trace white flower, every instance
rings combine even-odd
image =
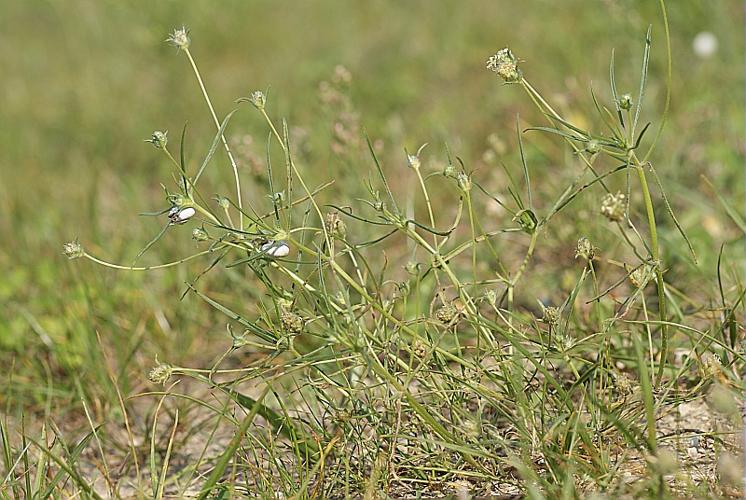
[[[718,39],[713,33],[705,31],[697,34],[694,38],[692,44],[693,50],[698,57],[702,58],[708,58],[712,56],[717,52],[718,46]]]
[[[261,251],[266,254],[273,257],[284,257],[290,254],[290,249],[288,245],[283,241],[268,241],[261,246]]]

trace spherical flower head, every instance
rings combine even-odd
[[[518,66],[518,59],[507,46],[488,58],[486,68],[496,73],[507,83],[515,83],[521,80],[522,74]]]
[[[624,219],[626,206],[626,196],[620,192],[615,193],[617,194],[608,193],[603,197],[600,211],[606,218],[613,222],[619,222]]]
[[[64,255],[68,257],[68,259],[74,259],[82,257],[85,253],[81,245],[77,239],[76,240],[68,242],[63,245],[63,251]]]
[[[155,148],[160,149],[165,149],[168,142],[167,131],[153,131],[151,138],[145,140],[145,142],[151,143]]]
[[[299,315],[291,311],[283,310],[280,314],[280,320],[282,324],[284,329],[290,334],[295,335],[301,333],[304,327],[304,322],[303,318]]]
[[[168,42],[172,44],[176,47],[181,50],[188,50],[191,41],[189,35],[189,30],[185,27],[181,26],[183,27],[176,29],[171,33],[167,39]]]
[[[543,306],[543,312],[542,321],[555,328],[559,323],[560,317],[560,311],[557,307],[553,306]]]
[[[587,261],[592,261],[595,256],[596,249],[593,246],[588,238],[583,237],[578,240],[577,245],[575,256],[576,260],[579,257]]]
[[[460,312],[456,306],[450,303],[444,305],[438,309],[435,313],[436,319],[441,322],[446,324],[450,323],[459,316]]]
[[[262,110],[265,108],[266,102],[266,95],[261,90],[257,90],[252,92],[248,99],[257,109]]]
[[[148,379],[152,382],[158,384],[164,384],[169,380],[173,373],[173,368],[171,365],[164,363],[158,363],[157,357],[155,362],[159,364],[152,368],[148,374]]]

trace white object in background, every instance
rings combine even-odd
[[[709,58],[717,52],[718,46],[718,39],[713,33],[706,31],[697,34],[694,38],[692,44],[693,49],[696,55],[702,58]]]

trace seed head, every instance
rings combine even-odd
[[[291,311],[283,310],[280,314],[280,319],[283,327],[289,334],[296,335],[301,333],[304,327],[304,319],[299,315]]]
[[[417,358],[422,359],[426,356],[427,352],[427,345],[417,338],[412,345],[413,353]]]
[[[490,57],[487,61],[486,68],[496,73],[507,83],[516,83],[522,78],[522,74],[518,66],[518,60],[509,48],[506,47],[500,50],[495,54]]]
[[[459,312],[458,308],[454,305],[449,303],[442,306],[435,312],[435,316],[437,320],[447,324],[450,323],[459,316]]]
[[[644,288],[652,277],[653,270],[645,264],[630,273],[629,279],[633,286],[637,288]]]
[[[85,255],[85,253],[82,246],[77,239],[76,240],[68,242],[63,245],[63,251],[64,255],[68,257],[68,259],[74,259],[79,258]]]
[[[167,131],[153,131],[151,138],[145,140],[145,142],[151,143],[155,148],[160,149],[165,149],[168,142]]]
[[[602,200],[601,209],[600,208],[601,214],[611,221],[615,222],[619,222],[623,220],[625,215],[626,196],[622,192],[618,192],[615,194],[607,193]]]
[[[176,47],[181,50],[186,50],[189,48],[191,41],[189,35],[189,31],[186,27],[182,26],[181,28],[175,29],[172,32],[169,36],[166,41],[170,43]]]
[[[470,178],[467,174],[463,172],[459,172],[456,177],[459,188],[465,193],[470,191],[472,187],[472,183]]]
[[[632,98],[630,94],[629,93],[625,93],[619,97],[618,102],[619,107],[624,110],[628,110],[631,109],[632,105]]]
[[[593,246],[588,238],[583,237],[578,240],[577,245],[575,256],[576,260],[579,256],[580,257],[587,261],[592,261],[595,256],[596,250]]]
[[[327,232],[333,237],[337,238],[344,239],[346,235],[346,227],[344,222],[339,216],[338,212],[333,211],[326,214],[325,223]]]
[[[595,154],[597,153],[601,150],[601,146],[598,141],[594,140],[590,140],[586,145],[586,151],[590,154]]]
[[[148,378],[151,382],[164,385],[169,380],[173,373],[173,368],[171,365],[164,363],[158,363],[157,357],[156,359],[157,365],[151,369],[148,374]]]
[[[542,321],[546,323],[552,327],[556,327],[559,323],[560,317],[560,312],[558,308],[554,306],[543,306],[543,312]]]

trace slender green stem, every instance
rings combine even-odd
[[[243,231],[243,209],[241,193],[240,181],[237,164],[234,158],[224,134],[221,134],[221,140],[228,156],[233,171],[236,188],[237,203],[239,210],[239,228]],[[221,125],[205,87],[200,73],[189,49],[184,49],[190,63],[210,112],[217,130],[220,130]]]
[[[138,271],[147,271],[173,267],[198,257],[217,251],[222,247],[203,251],[180,260],[158,265],[141,267],[125,266],[112,263],[102,260],[85,252],[83,256],[92,261],[109,268],[121,270]]]

